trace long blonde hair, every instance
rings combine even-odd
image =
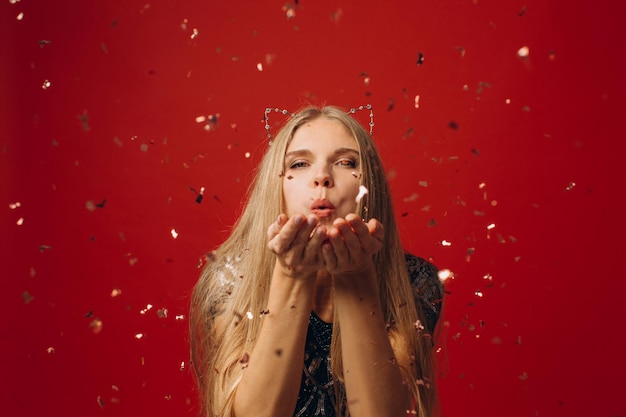
[[[434,364],[431,340],[416,332],[416,321],[425,322],[407,272],[405,256],[400,240],[388,187],[379,156],[370,134],[354,119],[343,110],[335,106],[307,107],[291,117],[273,140],[256,171],[255,178],[249,189],[243,212],[226,241],[209,256],[210,260],[205,266],[193,291],[190,309],[190,328],[191,358],[198,382],[203,416],[232,417],[232,405],[235,391],[242,374],[241,358],[253,349],[267,303],[275,256],[267,250],[267,229],[283,210],[282,175],[286,150],[297,129],[309,121],[322,117],[341,122],[355,138],[360,153],[361,181],[369,192],[356,209],[364,218],[376,218],[383,224],[385,232],[383,249],[374,255],[382,306],[391,337],[400,337],[409,347],[416,379],[406,370],[407,385],[415,398],[417,415],[430,417],[437,406],[437,396],[434,380]],[[340,325],[335,316],[331,348],[333,378],[343,380],[343,370],[341,358]],[[342,401],[339,397],[338,409]]]

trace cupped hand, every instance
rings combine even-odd
[[[318,226],[320,220],[314,215],[305,216],[298,214],[288,218],[285,214],[281,214],[275,222],[268,229],[268,249],[277,255],[278,262],[285,270],[287,274],[293,277],[304,277],[312,275],[320,269],[324,268],[324,261],[321,251],[323,241],[327,238],[324,226]]]
[[[384,228],[378,220],[372,219],[365,223],[358,215],[350,214],[344,219],[337,219],[333,222],[333,226],[327,231],[329,242],[324,243],[322,251],[325,267],[333,275],[345,273],[358,273],[373,268],[373,261],[372,256],[382,248],[382,240],[384,236]]]

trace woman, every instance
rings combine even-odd
[[[192,358],[199,384],[203,413],[207,416],[375,416],[434,415],[438,407],[435,387],[432,333],[440,311],[443,292],[433,265],[403,252],[381,163],[370,134],[348,112],[329,106],[321,108],[309,107],[292,116],[276,136],[261,163],[242,214],[228,239],[213,253],[195,287],[190,311]]]

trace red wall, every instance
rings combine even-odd
[[[0,306],[0,414],[10,416],[151,416],[196,415],[196,392],[188,364],[187,305],[202,254],[220,244],[236,217],[253,168],[266,145],[262,117],[266,106],[294,109],[307,102],[355,106],[372,102],[375,110],[375,135],[383,153],[406,248],[455,273],[448,289],[439,354],[441,395],[445,416],[625,416],[623,340],[624,249],[624,131],[622,123],[625,108],[623,7],[620,2],[535,0],[359,1],[172,1],[124,0],[59,1],[5,0],[0,4],[0,127],[0,196],[2,291]],[[208,131],[196,117],[218,116]],[[526,46],[530,55],[520,58],[517,50]],[[195,202],[201,187],[205,188],[202,203]]]

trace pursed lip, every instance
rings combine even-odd
[[[320,218],[323,218],[331,216],[334,213],[335,209],[334,205],[326,199],[317,199],[313,201],[310,207],[311,212]]]

